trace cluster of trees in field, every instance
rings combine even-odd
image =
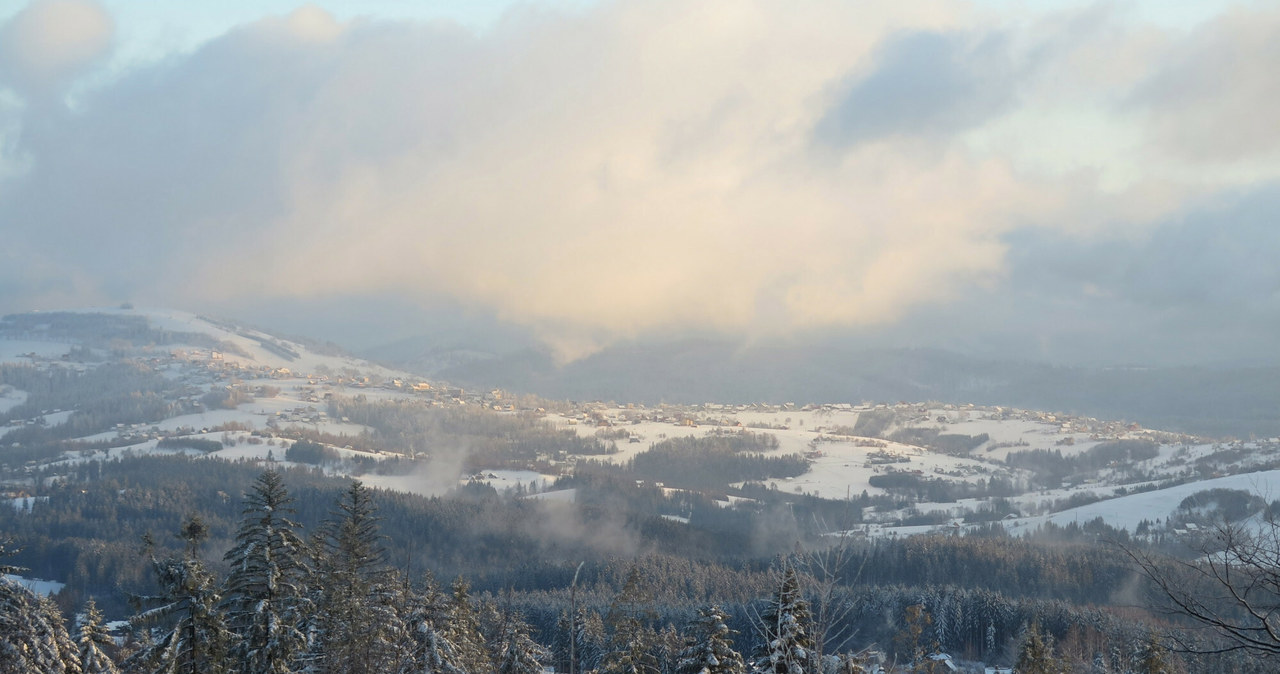
[[[868,477],[868,482],[871,486],[880,488],[898,496],[913,501],[924,501],[936,503],[949,503],[964,498],[1002,497],[1016,496],[1019,492],[1010,480],[996,476],[971,482],[955,481],[904,470],[891,470]]]
[[[944,433],[937,428],[912,427],[900,429],[889,434],[887,439],[906,444],[921,446],[940,453],[958,456],[966,456],[973,450],[990,440],[989,434],[984,433],[973,435]]]
[[[1135,463],[1157,457],[1159,449],[1159,444],[1144,440],[1117,440],[1102,443],[1080,453],[1064,455],[1060,450],[1035,449],[1012,452],[1006,458],[1007,465],[1031,471],[1034,485],[1051,488],[1059,486],[1063,481],[1074,476],[1093,472],[1109,466],[1122,466],[1130,469]]]
[[[631,458],[625,467],[636,479],[661,482],[674,487],[724,489],[732,483],[800,476],[808,470],[810,464],[802,455],[766,456],[761,452],[776,450],[779,444],[774,435],[744,432],[740,433],[702,437],[682,437],[663,440]]]

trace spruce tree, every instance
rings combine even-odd
[[[652,597],[645,585],[638,569],[632,567],[623,588],[611,605],[605,620],[609,633],[608,648],[599,669],[605,674],[659,674],[659,663],[653,652],[657,637],[650,624],[656,617],[651,605]]]
[[[300,525],[290,519],[292,501],[279,474],[268,470],[255,481],[244,502],[243,517],[235,539],[235,545],[224,557],[231,567],[227,580],[223,608],[226,613],[228,627],[235,636],[230,652],[234,670],[248,674],[286,674],[294,670],[294,663],[305,647],[306,638],[299,626],[309,610],[306,585],[311,572],[306,562],[307,548],[296,531]]]
[[[83,674],[118,674],[118,668],[104,649],[114,648],[114,642],[104,626],[102,613],[98,609],[91,598],[86,604],[84,621],[80,626],[77,638],[78,654]]]
[[[335,510],[321,528],[315,546],[317,553],[317,591],[314,598],[316,606],[306,661],[310,671],[349,674],[369,674],[393,671],[399,666],[403,645],[398,637],[404,632],[397,605],[404,603],[394,573],[386,564],[386,552],[382,544],[376,511],[369,490],[357,479],[339,498]]]
[[[397,670],[397,674],[468,674],[461,666],[461,659],[454,645],[445,634],[450,610],[447,599],[440,590],[433,577],[428,574],[423,590],[417,593],[406,593],[404,610],[408,652],[402,656]]]
[[[0,576],[0,674],[28,674],[32,672],[55,674],[80,674],[80,663],[61,616],[51,601],[34,593],[17,583]],[[10,572],[21,570],[7,566],[3,571]]]
[[[130,621],[137,627],[153,629],[155,637],[126,660],[124,668],[134,671],[159,674],[222,674],[227,671],[226,652],[230,636],[218,607],[220,596],[214,580],[198,556],[198,547],[209,531],[200,518],[191,516],[183,525],[179,535],[187,544],[187,554],[182,558],[150,559],[160,587],[160,594],[134,598],[139,608],[149,606]]]
[[[497,643],[496,674],[540,674],[542,670],[542,662],[550,656],[545,648],[533,641],[529,633],[529,627],[515,612],[507,611],[504,615]]]
[[[484,638],[480,631],[478,617],[471,603],[469,583],[463,578],[459,576],[452,585],[453,594],[449,606],[449,615],[446,624],[446,636],[456,649],[461,668],[469,674],[492,674],[494,665],[487,651]]]
[[[700,610],[697,618],[690,622],[689,629],[688,646],[680,653],[677,668],[677,674],[745,674],[745,665],[741,654],[734,650],[732,638],[733,632],[726,623],[726,616],[719,607],[713,605]]]
[[[571,622],[568,607],[563,611],[557,621],[552,645],[557,671],[570,671],[569,659],[570,651],[569,640],[574,639],[573,649],[576,659],[572,672],[588,672],[597,668],[606,649],[606,633],[603,619],[600,614],[580,605]]]
[[[1138,665],[1136,669],[1136,674],[1175,674],[1176,670],[1169,659],[1168,651],[1159,641],[1155,635],[1150,635],[1140,651]]]
[[[927,657],[930,650],[937,650],[936,645],[931,649],[926,648],[925,635],[932,631],[933,617],[923,604],[913,604],[904,609],[903,627],[894,637],[895,658],[907,661],[911,666],[911,672],[929,673],[934,665]]]
[[[1063,663],[1055,656],[1052,636],[1041,633],[1038,622],[1033,620],[1027,628],[1014,669],[1018,674],[1064,674],[1067,670]]]
[[[48,596],[38,595],[37,600],[40,613],[50,630],[49,637],[55,646],[59,659],[63,664],[63,671],[67,674],[81,674],[81,669],[78,648],[66,629],[62,614],[56,603]]]
[[[802,674],[813,671],[813,642],[808,632],[811,620],[808,604],[801,595],[798,577],[795,570],[789,563],[783,569],[777,592],[760,616],[761,635],[763,643],[757,654],[752,670],[758,674]]]

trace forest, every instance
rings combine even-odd
[[[1059,672],[1174,671],[1139,669],[1144,663],[1169,662],[1198,671],[1268,671],[1266,664],[1235,651],[1214,656],[1168,653],[1154,639],[1180,624],[1134,605],[1142,576],[1116,546],[1135,542],[1097,522],[1010,539],[998,525],[977,536],[932,535],[881,541],[830,539],[816,523],[839,516],[830,500],[789,498],[789,507],[763,499],[756,510],[725,510],[693,497],[636,483],[622,468],[579,471],[565,482],[580,491],[577,504],[552,504],[474,484],[434,499],[382,491],[303,467],[262,471],[259,465],[181,457],[144,456],[82,464],[75,478],[49,486],[30,509],[0,509],[9,565],[33,577],[68,578],[68,585],[51,600],[38,600],[7,584],[7,600],[42,618],[67,664],[73,652],[134,672],[234,671],[522,672],[540,662],[567,673],[572,649],[575,671],[605,674],[688,674],[693,651],[724,648],[743,655],[737,672],[860,672],[883,666],[942,667],[926,656],[945,653],[960,663],[1014,664],[1033,648]],[[244,651],[256,624],[244,606],[263,606],[263,591],[275,599],[291,636],[267,650]],[[770,628],[779,606],[789,606],[807,661],[778,665]],[[104,620],[129,620],[122,647],[97,635]],[[271,652],[275,669],[245,663]],[[252,556],[271,546],[286,546],[263,560]],[[686,524],[662,517],[670,512],[690,515]]]

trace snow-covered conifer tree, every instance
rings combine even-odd
[[[404,602],[394,573],[386,564],[386,551],[382,544],[375,507],[369,490],[357,479],[339,498],[336,510],[322,527],[316,540],[317,568],[314,620],[309,625],[310,641],[306,659],[308,671],[348,674],[379,674],[394,671],[399,665],[404,644],[398,640],[404,629],[397,604]]]
[[[549,657],[547,650],[532,640],[528,625],[517,615],[509,611],[504,614],[500,634],[497,639],[498,651],[496,674],[539,674],[542,670],[542,662]]]
[[[600,670],[603,674],[659,674],[659,664],[651,649],[657,636],[650,627],[643,625],[634,618],[625,618],[619,623],[610,639],[611,649],[604,657]]]
[[[446,635],[457,651],[460,667],[469,674],[492,674],[494,667],[485,645],[485,640],[479,629],[479,621],[470,598],[468,581],[459,576],[452,585],[453,594],[449,606],[449,615],[446,621]]]
[[[1146,641],[1139,650],[1137,666],[1134,671],[1138,674],[1173,674],[1177,671],[1170,660],[1168,650],[1160,643],[1155,635],[1149,635]]]
[[[688,640],[689,644],[679,655],[677,674],[744,674],[745,664],[741,654],[734,650],[732,638],[733,632],[726,623],[726,616],[719,607],[714,605],[700,610],[697,618],[690,622]]]
[[[397,674],[468,674],[460,665],[459,654],[444,632],[450,611],[448,600],[441,592],[434,579],[429,574],[421,593],[406,594],[405,618],[408,652],[401,660]]]
[[[37,595],[40,613],[50,629],[49,637],[53,642],[66,674],[80,674],[81,670],[77,647],[67,631],[62,614],[56,603],[49,596]]]
[[[33,672],[56,674],[80,674],[79,660],[55,605],[48,599],[37,595],[21,585],[0,576],[0,674],[26,674]],[[5,566],[2,571],[11,572],[21,570]]]
[[[610,631],[607,651],[603,658],[600,669],[606,674],[659,674],[659,663],[653,652],[658,635],[648,623],[657,617],[651,606],[652,597],[645,585],[638,569],[633,567],[622,589],[611,605],[605,622]]]
[[[134,598],[140,606],[151,606],[132,619],[134,626],[153,629],[154,638],[124,662],[126,670],[160,674],[221,674],[226,671],[226,651],[230,636],[218,607],[221,598],[213,578],[197,555],[199,545],[207,535],[207,528],[198,517],[191,517],[184,523],[180,535],[188,544],[188,554],[182,558],[150,559],[160,587],[160,595]]]
[[[304,615],[309,612],[306,585],[310,575],[305,544],[296,532],[300,525],[290,519],[292,501],[279,474],[268,470],[255,481],[244,502],[243,518],[236,535],[235,545],[223,558],[232,566],[226,581],[223,603],[228,627],[235,636],[229,652],[234,671],[250,674],[286,674],[294,670],[294,662],[305,647],[305,636],[300,627]]]
[[[1034,621],[1027,627],[1014,669],[1018,674],[1062,674],[1066,672],[1066,668],[1059,658],[1055,657],[1053,640],[1051,636],[1040,632],[1038,622]]]
[[[789,564],[785,564],[777,593],[760,617],[763,646],[758,652],[752,671],[761,674],[804,674],[811,671],[813,641],[808,632],[810,617],[808,603],[802,598],[796,570]]]
[[[78,654],[83,674],[118,674],[119,670],[104,648],[112,648],[114,644],[103,623],[103,616],[91,598],[85,605],[84,619],[80,626],[77,638]]]

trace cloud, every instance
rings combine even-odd
[[[1033,228],[1088,242],[1117,228],[1134,235],[1222,185],[1218,182],[1141,178],[1119,191],[1105,190],[1086,172],[1032,172],[996,143],[976,150],[970,135],[1030,110],[1050,107],[1074,115],[1044,81],[1102,43],[1151,42],[1099,19],[1072,26],[1077,41],[1039,23],[985,23],[959,3],[638,1],[606,3],[571,13],[519,8],[483,35],[444,22],[337,21],[315,6],[241,27],[188,53],[129,70],[78,97],[77,105],[22,117],[16,148],[32,161],[21,175],[0,180],[0,215],[19,224],[11,248],[66,274],[85,296],[195,306],[386,295],[462,305],[529,328],[568,358],[620,339],[698,331],[766,338],[828,326],[888,326],[910,313],[973,294],[1006,290],[1018,232]],[[1143,59],[1179,51],[1170,36],[1165,50],[1129,48],[1127,74],[1091,92],[1097,100],[1120,99],[1160,65]],[[1031,126],[1032,133],[1009,136],[1026,153],[1053,128]],[[24,271],[9,276],[17,296]]]
[[[946,136],[980,124],[1013,104],[1017,78],[1005,36],[998,34],[982,35],[976,44],[968,44],[970,38],[966,34],[919,31],[892,37],[877,53],[873,71],[843,86],[845,91],[819,124],[819,132],[823,142],[846,145],[893,135]]]
[[[1273,162],[1280,154],[1280,115],[1275,114],[1280,97],[1280,78],[1276,78],[1274,64],[1280,61],[1280,9],[1254,10],[1235,9],[1194,30],[1188,37],[1170,45],[1148,78],[1137,87],[1126,103],[1143,112],[1152,125],[1158,149],[1180,159],[1220,163],[1270,158]]]
[[[1251,305],[1273,305],[1280,301],[1280,269],[1270,262],[1280,256],[1280,232],[1274,225],[1274,214],[1280,206],[1280,184],[1266,184],[1242,194],[1219,196],[1157,224],[1139,238],[1116,236],[1100,239],[1080,240],[1045,232],[1023,237],[1011,257],[1013,279],[1025,287],[1035,288],[1038,294],[1052,292],[1068,295],[1104,297],[1134,307],[1201,315],[1207,312],[1242,313]]]
[[[83,69],[108,51],[114,32],[113,20],[97,2],[78,0],[36,0],[22,10],[0,29],[0,84],[8,84],[30,95],[35,95],[60,88]]]

